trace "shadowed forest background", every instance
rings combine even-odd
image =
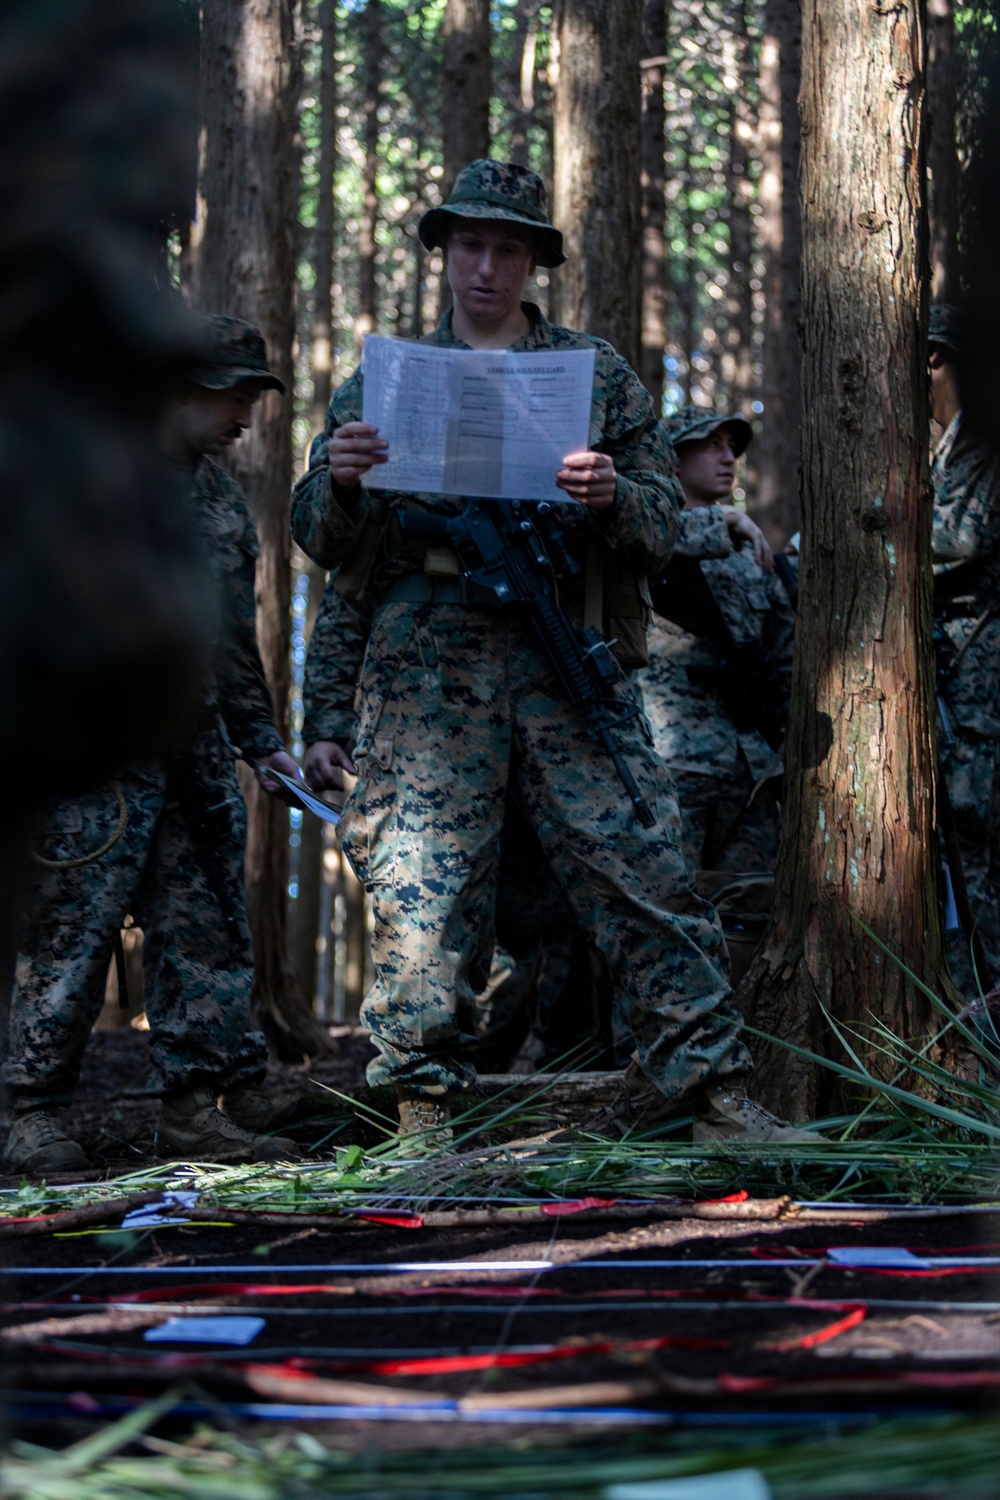
[[[736,495],[779,547],[802,526],[803,253],[801,121],[837,82],[803,84],[803,19],[816,37],[829,0],[802,7],[790,0],[564,0],[552,7],[532,0],[243,0],[201,0],[202,112],[198,206],[193,223],[174,226],[170,269],[196,307],[246,317],[263,328],[274,367],[294,390],[294,405],[269,396],[232,465],[251,499],[263,547],[258,570],[258,633],[279,716],[300,752],[302,663],[324,578],[288,541],[287,494],[334,388],[355,366],[367,331],[411,338],[433,329],[446,302],[439,254],[425,252],[415,232],[420,214],[443,199],[461,165],[486,153],[528,164],[545,176],[571,258],[566,268],[536,275],[534,294],[547,316],[609,338],[628,356],[665,412],[687,402],[744,414],[756,433]],[[364,897],[329,835],[248,788],[252,824],[246,871],[258,962],[258,1005],[286,1057],[323,1049],[328,1024],[354,1019],[368,983]],[[909,312],[926,317],[926,300],[960,299],[960,246],[970,232],[961,184],[975,158],[982,126],[984,77],[997,33],[991,4],[907,6],[902,29],[921,58],[903,130],[922,185],[903,236],[915,245]],[[865,244],[880,230],[879,213],[850,207],[847,233]],[[812,226],[830,247],[837,206],[819,207],[814,194]],[[852,144],[871,158],[863,132],[898,128],[876,107]],[[915,335],[901,362],[921,368]],[[896,89],[909,89],[912,75],[897,72]]]

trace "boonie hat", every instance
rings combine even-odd
[[[960,354],[962,350],[962,312],[958,306],[951,304],[935,304],[930,308],[928,341],[931,346],[944,346],[956,354]]]
[[[421,241],[428,250],[436,248],[442,241],[449,217],[504,221],[525,225],[535,231],[536,248],[535,257],[539,265],[551,268],[565,262],[561,232],[548,222],[546,189],[542,177],[522,165],[486,158],[473,161],[460,172],[446,202],[425,212],[419,221],[418,230]]]
[[[752,425],[740,415],[721,415],[705,408],[688,405],[679,409],[663,420],[663,426],[675,448],[686,442],[704,439],[722,427],[727,427],[732,434],[734,455],[738,457],[745,451],[753,437]]]
[[[265,341],[259,330],[242,320],[220,315],[206,315],[200,320],[202,329],[202,359],[184,372],[193,383],[212,390],[224,390],[245,381],[255,381],[262,389],[271,388],[286,394],[285,384],[269,369]]]

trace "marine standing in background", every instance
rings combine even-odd
[[[495,895],[499,840],[510,782],[581,924],[606,957],[638,1047],[607,1129],[619,1135],[643,1119],[693,1113],[703,1138],[773,1139],[788,1130],[748,1098],[743,1085],[752,1065],[723,973],[723,938],[716,914],[691,891],[680,853],[676,800],[663,766],[647,740],[625,674],[605,690],[615,707],[620,754],[653,815],[647,827],[629,804],[606,751],[596,744],[581,713],[568,703],[522,609],[471,604],[458,557],[443,547],[406,544],[399,535],[397,512],[457,516],[463,500],[438,494],[408,495],[369,489],[388,444],[362,417],[362,371],[356,371],[335,395],[292,504],[293,532],[300,546],[322,566],[341,568],[338,585],[348,598],[374,592],[377,604],[364,667],[355,751],[360,776],[340,824],[341,844],[357,875],[374,895],[376,982],[361,1011],[379,1053],[368,1066],[369,1083],[396,1087],[403,1133],[448,1129],[451,1103],[475,1083],[466,1048],[476,1008],[469,970]],[[633,666],[645,656],[644,576],[665,566],[677,531],[679,506],[670,450],[646,392],[624,359],[598,338],[550,324],[523,295],[535,266],[563,263],[562,236],[547,220],[543,180],[520,165],[479,159],[460,173],[447,203],[424,214],[418,229],[425,247],[441,249],[455,304],[426,342],[449,348],[593,349],[595,364],[588,451],[566,456],[554,482],[578,505],[565,508],[565,541],[581,570],[574,579],[558,561],[560,603],[580,625],[587,612],[581,576],[603,579],[604,631]]]
[[[933,454],[931,474],[934,496],[932,544],[939,695],[946,721],[938,726],[941,757],[972,914],[982,939],[994,984],[1000,979],[1000,780],[997,763],[1000,740],[1000,461],[995,450],[979,441],[962,417],[960,383],[962,332],[959,308],[939,304],[931,308],[929,338],[932,417],[943,432]],[[959,929],[949,934],[947,953],[953,979],[969,999],[976,997],[980,987],[967,936]],[[983,989],[989,988],[988,976],[980,976]]]
[[[665,576],[650,582],[655,614],[650,633],[650,664],[638,677],[657,748],[671,772],[680,805],[683,853],[689,870],[773,871],[781,826],[777,790],[782,767],[776,753],[783,739],[789,699],[795,617],[762,531],[732,503],[737,461],[752,439],[751,425],[738,415],[724,416],[688,405],[664,421],[677,455],[677,475],[685,500],[673,557]]]
[[[153,1091],[163,1095],[157,1154],[219,1161],[276,1159],[293,1153],[292,1143],[264,1136],[270,1107],[262,1089],[267,1046],[250,1021],[253,953],[245,911],[242,875],[246,814],[235,772],[235,754],[252,762],[264,791],[281,792],[267,768],[298,774],[276,728],[256,641],[254,589],[257,537],[240,488],[211,458],[239,438],[263,389],[285,390],[269,369],[263,339],[255,329],[232,318],[205,319],[206,362],[191,369],[165,415],[160,444],[167,457],[188,475],[196,519],[218,587],[218,627],[211,672],[198,717],[186,742],[167,758],[131,763],[112,782],[89,794],[54,801],[33,837],[39,876],[23,922],[3,1079],[13,1120],[5,1157],[10,1168],[38,1171],[74,1171],[87,1165],[81,1146],[64,1134],[54,1112],[70,1102],[90,1030],[100,1010],[114,940],[128,912],[142,928]]]

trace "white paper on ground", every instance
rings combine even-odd
[[[121,1227],[125,1229],[141,1229],[168,1224],[179,1224],[191,1222],[181,1216],[171,1214],[167,1211],[172,1208],[190,1209],[196,1205],[199,1195],[197,1191],[181,1190],[171,1190],[164,1193],[161,1198],[128,1213],[123,1219]]]
[[[595,350],[460,350],[369,334],[364,345],[363,421],[374,424],[389,444],[387,463],[372,467],[363,481],[374,488],[500,499],[567,501],[568,496],[555,485],[555,476],[567,455],[588,450],[595,360]]]
[[[278,781],[291,793],[295,796],[299,805],[325,821],[337,825],[340,819],[340,811],[323,802],[319,796],[312,792],[303,780],[296,780],[269,766],[266,769],[266,774]]]
[[[265,1318],[250,1316],[207,1316],[203,1317],[177,1317],[169,1319],[159,1326],[145,1330],[144,1339],[151,1342],[177,1342],[220,1343],[240,1346],[249,1344],[265,1326]]]
[[[771,1500],[771,1490],[764,1476],[757,1470],[741,1469],[700,1476],[612,1485],[603,1491],[604,1500]]]
[[[930,1262],[915,1255],[905,1247],[858,1246],[854,1247],[834,1247],[826,1251],[827,1258],[833,1264],[849,1267],[866,1268],[929,1269]]]

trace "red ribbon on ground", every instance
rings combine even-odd
[[[863,1321],[867,1315],[867,1306],[859,1305],[851,1310],[847,1315],[814,1332],[795,1339],[765,1344],[763,1347],[771,1351],[784,1353],[800,1350],[811,1350],[824,1344],[855,1327]]]

